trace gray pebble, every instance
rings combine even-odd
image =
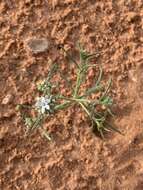
[[[29,51],[30,51],[35,54],[40,53],[47,51],[47,50],[49,46],[49,44],[46,38],[37,39],[33,38],[35,39],[31,39],[27,40],[26,45]]]

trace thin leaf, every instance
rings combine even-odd
[[[95,86],[99,86],[100,83],[102,78],[103,72],[102,67],[99,67],[99,75],[96,83]]]
[[[42,131],[42,135],[48,140],[51,141],[52,139],[47,131],[43,129]]]
[[[102,102],[102,100],[108,93],[112,83],[112,79],[111,77],[108,81],[108,83],[104,93],[103,94],[100,99]]]
[[[124,134],[119,130],[111,125],[106,121],[105,122],[105,123],[107,127],[106,128],[114,131],[122,135]]]
[[[60,47],[71,61],[74,63],[76,63],[74,64],[78,67],[76,68],[80,68],[79,64],[78,64],[74,58],[65,50],[63,46],[60,46]]]

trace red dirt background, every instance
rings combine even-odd
[[[110,190],[143,190],[143,0],[137,0],[60,0],[1,0],[0,3],[0,110],[0,190]],[[67,59],[64,59],[57,49],[58,44],[63,44],[68,51],[74,55],[74,47],[79,40],[89,51],[94,52],[104,51],[105,53],[96,58],[95,62],[103,67],[105,78],[112,76],[113,80],[112,93],[115,102],[114,111],[117,115],[111,122],[126,135],[122,136],[116,133],[111,133],[106,136],[105,141],[99,138],[92,133],[89,123],[80,112],[77,107],[76,114],[74,108],[67,111],[60,112],[56,117],[45,124],[45,128],[49,128],[54,140],[50,143],[45,139],[40,137],[39,133],[35,133],[29,137],[25,137],[24,126],[14,107],[19,103],[32,102],[36,95],[35,81],[43,79],[46,75],[49,67],[49,61],[54,60],[65,69],[67,65]],[[40,54],[34,55],[30,52],[24,42],[32,38],[46,38],[50,44],[48,50]]]

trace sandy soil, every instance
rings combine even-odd
[[[143,0],[137,0],[60,0],[1,0],[0,3],[0,190],[110,190],[143,190]],[[57,51],[57,45],[62,44],[74,55],[74,45],[80,40],[90,52],[106,51],[106,52],[95,59],[96,63],[103,66],[105,77],[113,76],[112,95],[116,104],[113,109],[116,115],[112,122],[126,135],[111,133],[106,136],[105,140],[100,139],[93,134],[89,125],[77,107],[76,114],[74,109],[61,112],[53,119],[45,124],[45,127],[50,129],[54,139],[51,143],[40,137],[38,133],[26,138],[24,134],[24,126],[19,117],[15,109],[16,104],[28,102],[31,103],[36,95],[35,82],[45,77],[48,70],[48,63],[51,59],[62,65],[61,68],[66,68],[67,60]],[[32,38],[46,38],[48,42],[48,49],[42,53],[32,54],[26,46],[26,41]]]

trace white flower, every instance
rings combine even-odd
[[[43,114],[47,111],[50,111],[50,105],[49,105],[51,102],[51,96],[50,98],[47,96],[43,97],[43,96],[39,97],[38,96],[35,106],[38,111]]]

